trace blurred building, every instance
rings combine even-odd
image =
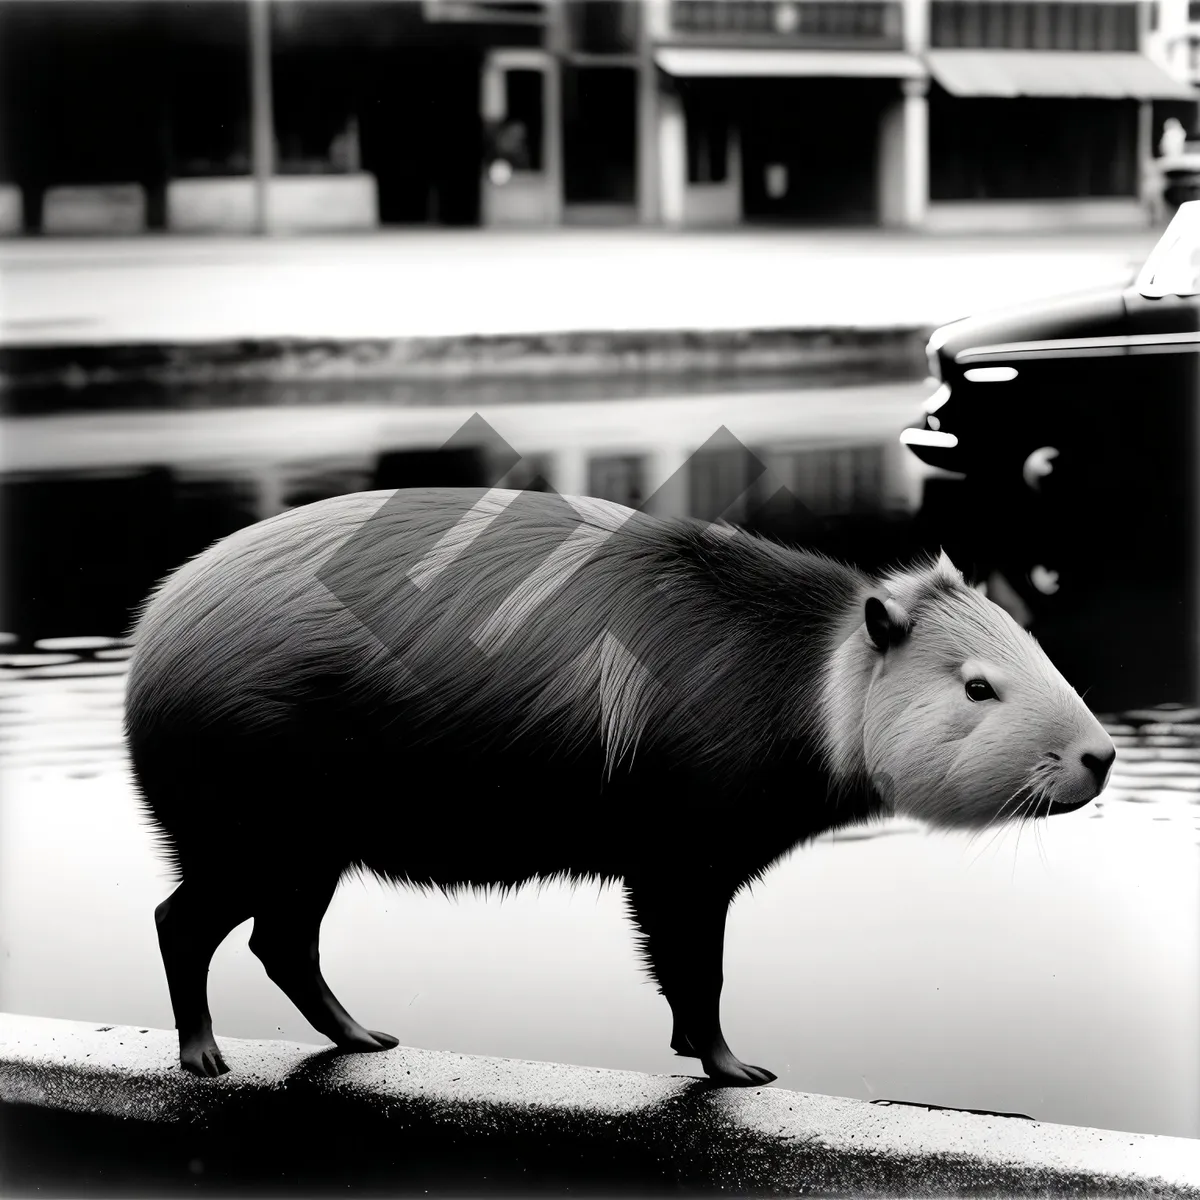
[[[1200,54],[1200,4],[1179,0],[440,0],[61,0],[0,0],[0,227],[10,232],[306,230],[384,226],[618,224],[729,226],[747,223],[857,223],[919,228],[1053,227],[1145,221],[1158,134],[1172,115],[1194,132]]]
[[[1180,56],[1184,58],[1182,73],[1193,86],[1200,86],[1200,0],[1186,0],[1186,33],[1176,40],[1172,50],[1178,50]]]

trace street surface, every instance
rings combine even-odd
[[[183,238],[14,240],[0,245],[0,345],[126,342],[186,342],[274,338],[396,338],[599,331],[924,327],[990,308],[1107,284],[1128,282],[1160,234],[1149,228],[1116,233],[962,236],[908,235],[878,231],[736,231],[703,233],[638,230],[465,231],[436,229],[329,237],[249,239]]]

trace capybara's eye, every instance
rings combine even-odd
[[[998,698],[991,686],[985,679],[978,678],[967,681],[966,686],[966,693],[969,699],[976,702]]]

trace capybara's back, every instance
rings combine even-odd
[[[755,1084],[775,1077],[734,1057],[719,1027],[724,916],[737,891],[795,845],[830,828],[903,810],[950,826],[1069,810],[1097,794],[1113,757],[1110,740],[1031,639],[942,559],[874,582],[852,568],[721,527],[658,520],[606,502],[541,493],[419,489],[343,496],[294,510],[230,536],[175,572],[148,601],[135,629],[125,724],[135,775],[180,885],[155,913],[185,1067],[206,1076],[227,1070],[213,1037],[204,982],[212,952],[234,926],[253,916],[252,950],[313,1026],[345,1050],[387,1050],[397,1039],[365,1029],[339,1005],[319,971],[319,923],[343,874],[357,867],[398,882],[437,886],[510,885],[551,876],[621,879],[647,961],[675,1015],[672,1045],[721,1083]]]

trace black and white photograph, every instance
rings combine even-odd
[[[1200,1200],[1200,3],[1195,0],[0,0],[0,1195],[25,1198],[426,1196],[1117,1197]]]

